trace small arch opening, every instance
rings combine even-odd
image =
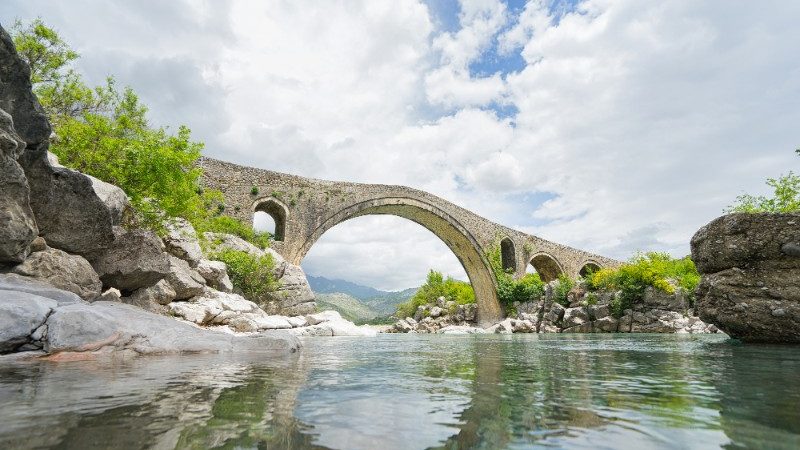
[[[253,229],[257,232],[267,232],[274,236],[276,226],[275,221],[272,216],[262,211],[255,211],[253,218]]]
[[[508,238],[504,238],[501,242],[501,253],[502,267],[504,271],[509,272],[516,272],[516,266],[515,251],[513,242]]]
[[[282,241],[284,240],[287,211],[285,207],[274,199],[267,199],[269,200],[258,202],[254,208],[253,223],[254,230],[259,231],[266,231],[271,233],[273,241]]]
[[[546,283],[557,279],[563,272],[563,271],[560,265],[554,258],[547,254],[542,253],[537,255],[532,258],[529,265],[533,267],[535,273],[538,273],[542,281]]]
[[[597,263],[591,262],[587,262],[581,269],[579,273],[580,277],[585,278],[589,276],[591,274],[596,272],[600,270],[601,268]]]

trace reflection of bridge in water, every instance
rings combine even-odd
[[[432,232],[450,248],[462,264],[476,293],[479,321],[486,324],[502,318],[502,310],[497,299],[496,284],[486,253],[500,246],[503,267],[521,277],[530,263],[546,283],[563,274],[573,277],[598,268],[618,265],[617,261],[549,241],[497,224],[443,199],[423,191],[400,186],[324,181],[242,166],[204,157],[200,162],[204,172],[203,182],[206,187],[222,191],[227,213],[251,224],[255,212],[266,212],[275,222],[275,235],[272,247],[289,261],[298,265],[312,246],[326,231],[340,223],[355,217],[379,214],[395,215],[414,221]]]

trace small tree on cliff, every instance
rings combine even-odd
[[[27,25],[17,21],[12,29],[14,42],[21,57],[30,64],[33,87],[53,126],[56,138],[49,149],[58,156],[62,164],[121,187],[127,193],[145,226],[157,228],[165,217],[184,217],[196,223],[208,218],[209,203],[219,200],[215,193],[202,194],[197,183],[202,172],[195,166],[204,144],[191,141],[190,129],[182,125],[174,135],[165,128],[149,126],[146,116],[148,111],[131,88],[118,89],[111,76],[103,86],[89,87],[71,66],[79,57],[54,29],[46,26],[39,18]]]
[[[772,197],[760,196],[753,196],[748,194],[744,194],[737,197],[736,203],[728,207],[724,212],[770,212],[775,213],[800,211],[800,176],[796,175],[791,171],[786,175],[782,175],[777,178],[768,178],[766,184],[774,189],[774,193]],[[796,149],[796,153],[800,156],[800,149]]]

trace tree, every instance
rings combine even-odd
[[[159,228],[166,217],[183,217],[197,223],[209,217],[209,203],[218,201],[219,195],[213,192],[203,194],[198,184],[201,173],[196,164],[204,144],[191,140],[191,132],[186,126],[180,126],[174,135],[163,127],[151,127],[146,119],[147,108],[130,87],[118,89],[113,78],[109,77],[104,86],[89,87],[70,65],[80,57],[63,40],[55,30],[46,26],[39,18],[27,25],[17,21],[13,28],[13,39],[19,54],[31,67],[31,79],[34,90],[49,117],[56,136],[49,149],[58,156],[62,164],[121,187],[129,197],[143,225],[152,228]]]
[[[724,212],[747,212],[751,213],[760,212],[771,212],[775,213],[800,211],[800,176],[796,175],[791,170],[787,175],[783,175],[778,178],[768,178],[766,184],[774,189],[774,197],[756,196],[745,194],[738,196],[735,204],[728,207]],[[796,149],[796,153],[800,156],[800,149]]]

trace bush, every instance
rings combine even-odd
[[[574,286],[574,281],[564,274],[560,274],[558,278],[558,282],[554,288],[554,301],[566,307],[570,306],[569,305],[568,294]]]
[[[700,277],[693,262],[688,256],[680,259],[674,259],[665,253],[652,252],[636,255],[627,263],[615,269],[602,269],[588,276],[586,280],[590,290],[620,290],[620,295],[611,302],[612,313],[619,318],[625,309],[629,309],[633,304],[642,300],[646,287],[652,287],[671,294],[675,292],[676,286],[686,291],[691,306],[694,301],[694,291],[699,283]]]
[[[419,289],[410,300],[397,306],[397,311],[395,315],[399,318],[412,317],[420,305],[434,304],[439,297],[445,297],[448,301],[452,301],[462,305],[464,304],[475,303],[475,296],[473,288],[469,283],[453,279],[451,276],[445,279],[441,273],[434,270],[430,270],[427,276],[426,283],[422,286]]]
[[[491,267],[497,283],[498,298],[501,304],[505,306],[507,310],[510,310],[515,302],[527,302],[537,300],[544,292],[544,284],[538,274],[527,274],[515,281],[513,272],[503,270],[502,265],[501,247],[497,245],[486,255]]]
[[[756,196],[746,194],[738,196],[735,204],[728,207],[724,212],[740,212],[753,213],[762,212],[783,213],[800,211],[800,176],[796,175],[790,171],[787,175],[777,178],[768,178],[766,184],[774,189],[774,197]]]
[[[226,249],[213,254],[211,258],[225,263],[232,283],[247,298],[258,303],[263,300],[265,294],[274,291],[279,286],[272,273],[275,264],[272,255],[256,256],[246,252],[229,249]]]
[[[217,215],[198,221],[194,226],[200,235],[205,232],[213,232],[230,234],[235,235],[263,249],[268,248],[271,240],[271,234],[267,232],[257,232],[237,219],[233,217],[225,215]]]

